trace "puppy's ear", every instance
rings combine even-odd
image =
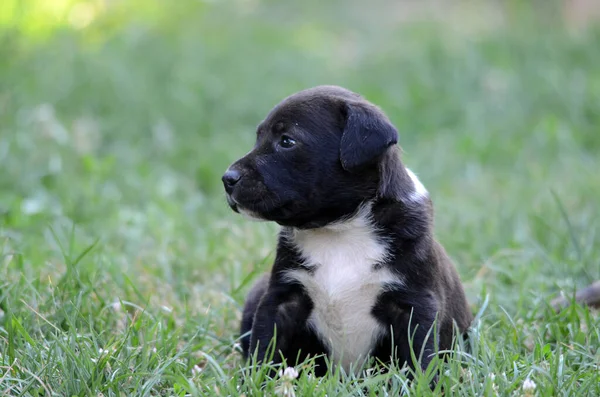
[[[341,141],[340,152],[340,158],[343,168],[348,171],[354,171],[372,163],[380,157],[385,152],[388,147],[397,143],[398,137],[398,132],[381,110],[374,106],[368,103],[352,102],[345,103],[346,117],[346,121]]]

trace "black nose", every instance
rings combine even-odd
[[[225,172],[225,173],[222,178],[222,179],[225,189],[227,193],[231,193],[232,190],[234,186],[241,178],[241,173],[238,171],[234,169],[230,169]]]

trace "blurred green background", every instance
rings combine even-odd
[[[196,366],[214,368],[200,375],[200,385],[215,383],[215,374],[232,374],[239,358],[233,350],[244,293],[257,273],[270,268],[277,226],[250,222],[228,210],[219,178],[229,164],[252,148],[255,127],[278,101],[295,91],[319,84],[338,84],[360,93],[384,109],[399,130],[405,163],[416,172],[431,193],[436,211],[436,234],[456,262],[475,312],[487,295],[491,301],[483,318],[489,337],[521,354],[527,335],[546,343],[544,327],[536,319],[550,297],[562,290],[570,292],[600,277],[600,30],[595,19],[600,7],[595,1],[391,1],[145,0],[1,0],[0,17],[0,367],[17,371],[10,376],[0,370],[0,388],[16,393],[33,384],[45,393],[140,392],[189,393],[182,380]],[[591,316],[584,330],[574,331],[560,325],[575,320],[556,317],[554,340],[589,345],[598,339],[598,318]],[[130,383],[117,377],[108,382],[105,362],[93,357],[105,346],[117,346],[120,366],[139,375]],[[575,361],[593,362],[597,350]],[[533,355],[526,365],[540,364]],[[511,318],[526,319],[516,326]]]

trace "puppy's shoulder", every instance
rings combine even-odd
[[[281,281],[286,278],[277,277],[277,275],[281,276],[289,270],[296,269],[303,266],[303,262],[302,257],[293,239],[293,230],[289,227],[283,227],[279,230],[276,249],[276,255],[273,267],[272,272],[276,277],[273,278],[276,280]]]

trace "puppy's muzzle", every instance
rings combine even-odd
[[[235,169],[229,168],[222,177],[222,180],[226,193],[227,202],[233,211],[238,212],[237,204],[233,198],[232,195],[235,187],[242,178],[242,173]]]

